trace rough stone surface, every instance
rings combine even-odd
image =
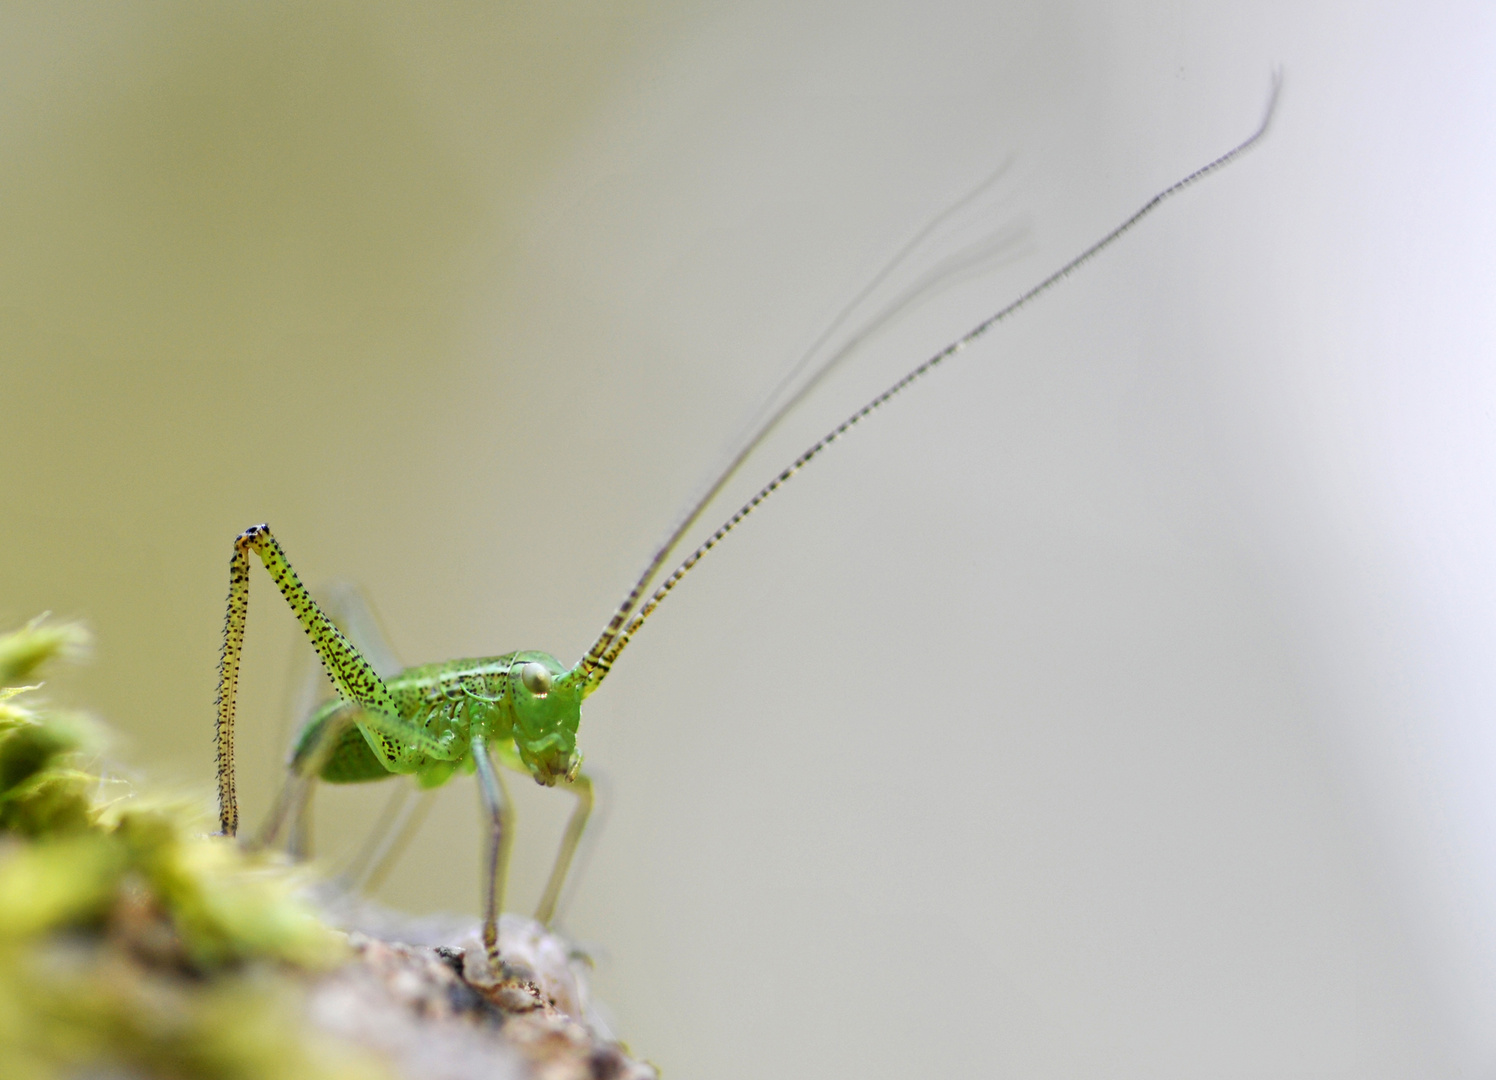
[[[308,1000],[308,1018],[318,1029],[376,1054],[408,1080],[469,1080],[473,1078],[559,1080],[656,1080],[655,1069],[630,1058],[596,1015],[587,998],[583,958],[562,939],[528,920],[505,916],[500,943],[507,970],[496,978],[475,935],[455,946],[396,943],[353,930],[349,936],[356,958],[318,981]]]

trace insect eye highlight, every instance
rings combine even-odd
[[[538,697],[544,697],[549,693],[552,687],[552,676],[548,669],[542,664],[535,662],[531,662],[523,665],[520,671],[521,682],[530,693]]]

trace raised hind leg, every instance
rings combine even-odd
[[[232,836],[238,832],[238,813],[233,763],[235,702],[248,605],[249,551],[256,551],[302,627],[342,699],[362,709],[356,721],[381,764],[390,772],[411,772],[419,759],[455,760],[467,750],[438,740],[421,728],[400,718],[391,694],[371,664],[348,640],[309,594],[265,524],[247,529],[235,540],[220,667],[216,728],[218,789],[221,833]]]
[[[307,737],[328,705],[325,677],[321,670],[300,662],[289,683],[301,685],[290,713],[299,724],[288,754],[287,772],[273,809],[263,822],[255,842],[260,846],[274,845],[284,827],[288,854],[302,860],[312,855],[312,799],[319,779],[382,779],[386,774],[383,769],[361,770],[350,759],[370,755],[367,746],[337,744],[330,755],[345,759],[324,773],[327,755],[318,753]],[[404,667],[391,645],[367,596],[354,583],[336,581],[315,594],[322,610],[383,680],[398,674]],[[361,877],[371,864],[368,858],[382,851],[380,867],[405,843],[407,829],[391,848],[389,830],[410,788],[397,783],[384,810],[347,871]],[[363,738],[354,731],[348,741],[355,744]],[[337,739],[340,734],[329,731],[325,737]]]

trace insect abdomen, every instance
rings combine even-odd
[[[332,783],[356,783],[382,779],[391,775],[377,756],[356,724],[346,723],[318,774],[322,780]],[[292,757],[292,769],[300,765],[307,756],[319,750],[322,734],[329,723],[343,723],[357,714],[357,707],[338,700],[323,704],[314,714],[303,730]]]

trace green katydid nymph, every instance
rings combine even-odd
[[[566,788],[577,799],[536,914],[541,923],[550,923],[593,802],[592,784],[583,770],[577,739],[583,700],[598,689],[628,643],[682,578],[753,510],[830,445],[897,394],[1045,292],[1110,245],[1171,196],[1236,159],[1265,135],[1277,95],[1277,79],[1261,124],[1246,140],[1153,196],[1141,208],[1069,262],[916,367],[823,436],[779,472],[658,584],[653,583],[673,552],[723,486],[810,384],[767,416],[729,464],[663,540],[599,636],[571,668],[544,652],[526,651],[419,666],[383,678],[304,587],[267,525],[250,527],[234,541],[217,702],[217,778],[222,833],[236,835],[238,820],[233,761],[235,698],[247,614],[250,552],[256,552],[307,634],[338,696],[312,712],[291,754],[292,780],[272,818],[268,833],[273,837],[286,813],[312,782],[356,783],[409,774],[421,788],[436,788],[458,772],[475,773],[489,825],[486,851],[483,938],[490,960],[499,971],[498,917],[502,907],[511,818],[498,767],[532,776],[541,785]]]

